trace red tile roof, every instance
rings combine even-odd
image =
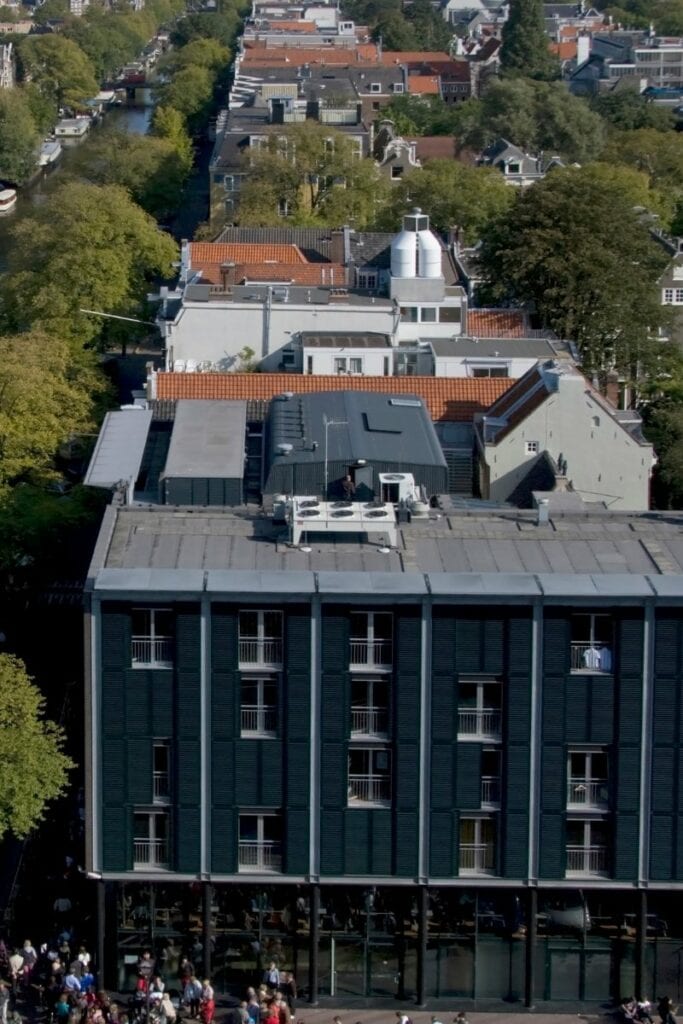
[[[273,46],[268,47],[246,41],[241,65],[243,69],[249,66],[300,66],[306,63],[340,66],[363,64],[381,64],[376,44],[360,44],[352,48],[344,47],[319,47],[313,48]]]
[[[257,243],[224,243],[192,242],[189,246],[190,264],[193,269],[203,269],[205,265],[235,262],[246,263],[264,263],[269,262],[291,264],[306,264],[307,260],[297,245],[291,244]]]
[[[562,60],[572,60],[577,56],[578,46],[577,42],[574,40],[564,40],[561,42],[550,42],[550,50],[557,55]]]
[[[415,394],[423,399],[434,421],[471,421],[474,413],[486,411],[514,382],[508,379],[486,378],[384,377],[355,377],[351,386],[346,377],[272,373],[185,373],[159,372],[156,376],[156,399],[268,400],[288,390],[297,393],[336,390],[359,390],[390,394]]]
[[[424,136],[409,140],[415,143],[417,157],[422,161],[433,159],[455,159],[457,155],[457,140],[452,136]]]
[[[408,91],[410,94],[423,95],[440,95],[440,86],[438,77],[433,76],[411,75],[408,78]]]
[[[302,286],[345,286],[347,282],[346,271],[342,265],[327,263],[306,263],[302,264],[266,262],[262,263],[236,263],[229,270],[230,283],[241,284],[249,282],[284,282]],[[207,264],[202,269],[202,283],[222,285],[224,272],[219,264]]]
[[[523,338],[529,336],[529,329],[527,325],[525,313],[518,311],[473,309],[468,311],[467,318],[467,334],[472,337],[491,338]]]
[[[450,63],[451,59],[447,53],[442,51],[383,51],[380,59],[382,64],[389,66],[396,64],[416,63],[420,64],[432,61],[444,61]]]

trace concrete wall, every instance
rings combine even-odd
[[[352,376],[350,360],[361,359],[361,365],[360,374],[368,376],[393,376],[394,351],[388,348],[366,349],[349,348],[303,348],[303,372],[318,375],[333,375],[337,373],[336,360],[341,357],[346,360],[347,372]],[[312,359],[312,369],[309,370],[309,359]]]
[[[488,367],[494,366],[507,368],[507,376],[512,379],[519,379],[536,364],[537,360],[532,358],[483,358],[475,360],[453,356],[435,356],[434,361],[435,368],[434,375],[440,377],[472,377],[474,368],[483,366]]]
[[[649,506],[649,483],[652,464],[652,448],[648,445],[639,445],[631,437],[595,399],[581,376],[560,377],[559,391],[553,394],[496,445],[486,445],[485,456],[490,477],[489,497],[494,500],[506,500],[543,451],[547,450],[555,460],[562,453],[568,464],[567,476],[585,501],[605,502],[614,510],[646,510]],[[538,454],[525,454],[526,442],[538,442]]]

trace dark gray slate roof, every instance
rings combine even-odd
[[[163,476],[169,478],[200,478],[241,479],[244,471],[244,458],[247,402],[243,401],[179,400],[176,406],[171,442]]]
[[[122,480],[134,482],[137,478],[147,441],[147,437],[152,419],[151,411],[136,408],[109,412],[106,416],[97,440],[84,481],[86,485],[110,489]]]
[[[317,348],[355,348],[359,349],[392,348],[388,335],[378,333],[351,332],[344,334],[336,332],[300,332],[302,347]]]
[[[459,358],[529,358],[542,359],[555,358],[559,351],[568,351],[566,343],[552,343],[549,339],[535,338],[526,339],[524,338],[480,339],[457,336],[453,338],[421,338],[420,340],[429,344],[436,356]]]
[[[328,461],[356,462],[359,458],[371,462],[388,462],[400,467],[414,464],[444,467],[445,461],[428,412],[420,398],[408,395],[391,395],[348,390],[294,395],[288,399],[275,399],[271,404],[268,421],[269,463],[292,462],[322,463],[324,459],[325,439],[324,417],[344,425],[327,428]],[[279,443],[293,444],[292,454],[285,456],[277,454]]]

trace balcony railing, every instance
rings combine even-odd
[[[390,804],[391,798],[391,778],[383,777],[359,775],[349,775],[348,784],[348,803],[356,802],[383,805]]]
[[[276,706],[252,705],[241,705],[241,734],[250,733],[261,735],[275,735],[277,728],[277,710]]]
[[[356,706],[351,708],[351,736],[388,736],[388,712],[387,708]]]
[[[608,645],[597,642],[571,642],[571,671],[598,674],[611,673],[613,665],[613,649]]]
[[[607,871],[608,855],[607,846],[567,846],[567,875],[595,875],[600,876],[605,875]]]
[[[133,636],[131,658],[133,667],[173,668],[173,638],[167,637]]]
[[[475,736],[483,738],[496,739],[501,737],[501,709],[488,708],[478,709],[468,709],[460,708],[458,712],[458,734],[462,736]]]
[[[281,843],[276,841],[247,841],[239,840],[239,872],[280,872],[282,867],[282,856]]]
[[[282,640],[278,638],[252,638],[239,638],[239,660],[241,665],[245,665],[265,667],[280,667],[282,663]]]
[[[490,777],[484,776],[481,780],[481,804],[498,805],[500,802],[500,777]]]
[[[567,788],[567,805],[577,807],[608,807],[608,795],[607,780],[590,780],[574,778],[568,781]]]
[[[153,771],[153,793],[155,801],[165,802],[169,800],[170,796],[169,777],[168,772],[163,771]]]
[[[149,868],[167,868],[169,865],[168,844],[166,840],[134,839],[134,869]]]
[[[351,638],[350,643],[350,667],[390,669],[392,664],[392,641],[388,639],[380,640],[370,640],[362,638]]]
[[[495,869],[495,845],[491,843],[482,843],[480,844],[461,844],[459,851],[459,865],[461,873],[466,872],[473,874],[492,874]]]

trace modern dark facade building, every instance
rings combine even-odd
[[[287,546],[276,523],[243,510],[113,504],[105,516],[87,587],[88,869],[100,881],[100,944],[107,984],[125,984],[126,965],[151,941],[171,978],[180,952],[191,942],[220,985],[240,992],[270,957],[295,972],[309,999],[451,1001],[483,1007],[603,1002],[629,991],[680,997],[683,920],[683,550],[680,515],[551,512],[547,523],[531,512],[444,503],[432,518],[400,525],[397,549],[387,552],[349,537],[322,536],[308,551]]]

